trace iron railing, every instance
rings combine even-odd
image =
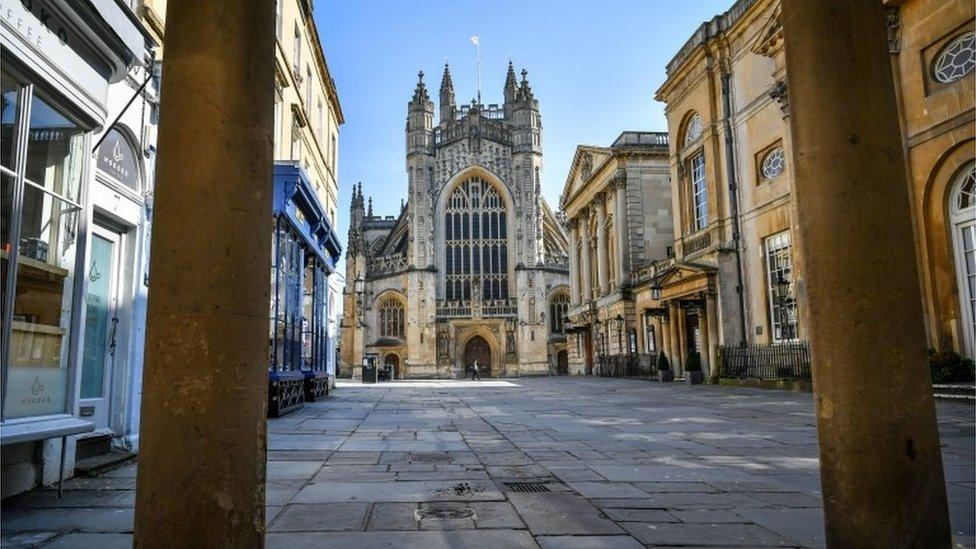
[[[803,341],[781,343],[749,345],[744,347],[736,346],[721,346],[720,351],[720,378],[751,378],[769,380],[811,381],[811,362],[808,342]]]
[[[632,354],[600,356],[595,358],[594,374],[603,377],[626,378],[650,378],[658,376],[655,367],[657,360],[657,353],[638,353]]]

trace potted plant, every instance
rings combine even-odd
[[[670,363],[665,353],[662,351],[658,356],[657,364],[658,378],[660,382],[671,382],[674,378]]]
[[[703,383],[703,377],[700,353],[696,352],[690,352],[688,355],[686,365],[686,381],[690,384],[699,384]]]

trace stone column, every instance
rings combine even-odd
[[[570,277],[570,302],[571,306],[578,306],[580,302],[579,279],[580,281],[580,269],[578,239],[579,230],[576,220],[570,220],[570,227],[569,257]]]
[[[582,233],[581,244],[582,249],[581,253],[582,285],[582,302],[587,302],[592,299],[591,272],[591,257],[589,244],[592,235],[589,234],[589,222],[585,211],[581,216]]]
[[[666,350],[665,335],[666,337],[666,327],[661,317],[652,317],[652,324],[654,327],[654,349],[659,352]]]
[[[677,342],[678,346],[677,351],[677,362],[680,366],[679,370],[679,374],[684,372],[684,360],[688,346],[687,331],[686,310],[680,306],[676,308],[677,328]]]
[[[708,309],[706,301],[706,306],[700,309],[698,315],[699,332],[701,335],[701,360],[703,376],[707,379],[711,376],[713,361],[712,363],[710,350],[711,344],[711,334],[709,328],[709,322],[710,322]]]
[[[789,89],[799,240],[806,271],[799,309],[809,320],[827,547],[948,547],[951,543],[939,439],[928,365],[912,221],[882,4],[872,0],[783,0],[783,21]],[[883,377],[870,365],[885,364]],[[884,265],[883,284],[879,284],[879,265]]]
[[[141,407],[141,437],[134,526],[134,545],[141,548],[202,547],[262,548],[265,525],[265,489],[269,287],[268,260],[271,254],[272,148],[274,73],[274,1],[227,0],[219,2],[170,2],[167,9],[166,60],[163,67],[152,251],[153,269],[149,291],[144,380]]]
[[[668,351],[673,371],[677,374],[680,370],[681,360],[679,349],[680,349],[679,330],[680,319],[679,316],[679,309],[676,304],[676,301],[672,301],[668,306],[668,318],[669,346]]]
[[[710,377],[714,380],[718,379],[720,367],[718,357],[719,336],[718,323],[718,309],[716,301],[717,292],[713,291],[707,291],[705,295],[705,308],[707,340],[705,347],[707,350]]]
[[[608,265],[608,245],[606,237],[607,230],[606,199],[600,198],[595,202],[597,222],[596,226],[597,264],[598,286],[600,296],[605,295],[609,293]]]
[[[617,242],[617,254],[616,261],[617,287],[622,288],[629,280],[630,273],[629,240],[626,201],[626,173],[621,173],[618,177],[617,185],[615,191],[615,220],[614,225]]]

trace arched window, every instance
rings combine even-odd
[[[480,292],[481,299],[485,301],[509,299],[507,213],[503,199],[494,186],[478,178],[472,178],[458,185],[450,194],[444,211],[445,241],[444,271],[445,275],[445,299],[449,301],[468,302],[476,292]]]
[[[685,126],[683,145],[687,146],[697,140],[702,135],[703,131],[702,121],[700,115],[695,111],[688,119]]]
[[[387,296],[382,298],[378,306],[380,333],[381,337],[398,338],[402,339],[404,336],[404,310],[402,302],[397,298],[393,296]]]
[[[560,291],[553,294],[550,300],[549,307],[550,323],[550,334],[561,334],[565,333],[565,328],[563,319],[567,312],[569,304],[569,294],[564,291]]]
[[[958,290],[962,317],[964,346],[963,354],[969,357],[976,356],[976,164],[971,162],[956,175],[949,198],[949,212],[953,230],[954,257],[956,266]]]

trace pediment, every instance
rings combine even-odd
[[[583,188],[590,178],[611,155],[612,151],[608,148],[585,145],[579,145],[576,150],[564,188],[562,199],[564,200],[578,192]]]
[[[778,5],[773,11],[770,17],[764,24],[759,33],[756,41],[753,45],[752,50],[754,53],[768,57],[774,57],[783,49],[783,29],[781,19],[781,9]]]

